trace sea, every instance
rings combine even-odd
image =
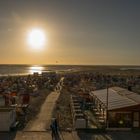
[[[4,64],[6,65],[0,65],[0,76],[6,76],[10,75],[8,76],[21,75],[27,75],[32,74],[36,72],[40,74],[43,72],[68,72],[79,71],[90,70],[107,69],[115,69],[123,71],[126,70],[138,70],[138,71],[140,70],[140,66],[114,66],[108,65],[110,66],[98,65],[8,65]]]
[[[78,69],[78,67],[77,66],[63,65],[0,65],[0,76],[6,76],[10,75],[8,76],[21,75],[27,75],[32,74],[37,72],[37,73],[41,74],[43,72],[56,72],[71,71]]]

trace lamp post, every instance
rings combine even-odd
[[[106,103],[106,128],[108,128],[108,98],[109,88],[107,83],[107,90]]]
[[[107,89],[106,100],[106,128],[108,128],[108,122],[109,124],[108,116],[108,112],[109,98],[109,83],[110,81],[108,76],[106,85]]]

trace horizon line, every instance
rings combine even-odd
[[[62,66],[135,66],[140,67],[140,64],[13,64],[15,63],[10,64],[6,63],[8,64],[0,64],[1,65],[39,65],[39,66],[43,65],[41,66],[46,65],[54,65],[57,66],[55,65]]]

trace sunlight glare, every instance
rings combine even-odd
[[[35,29],[30,30],[28,34],[27,41],[29,45],[30,45],[32,49],[40,49],[44,47],[42,46],[44,46],[46,41],[46,37],[44,31],[40,29],[35,28]]]
[[[32,66],[31,68],[30,66],[29,73],[32,74],[36,73],[41,74],[44,68],[40,66]]]

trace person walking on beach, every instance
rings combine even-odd
[[[55,139],[56,140],[60,140],[59,134],[58,131],[58,123],[56,118],[53,118],[50,126],[51,130],[52,134],[51,132],[52,136],[52,140]]]
[[[55,139],[55,126],[53,121],[50,126],[51,130],[51,132],[52,140],[53,140],[54,137]]]
[[[55,134],[59,135],[58,134],[58,125],[56,117],[54,121]]]

